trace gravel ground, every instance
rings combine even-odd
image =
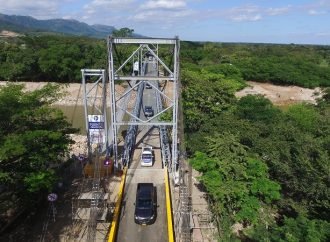
[[[321,91],[320,88],[311,89],[307,88],[304,88],[296,86],[283,86],[275,85],[268,83],[262,83],[249,81],[247,83],[249,86],[240,91],[236,93],[236,97],[240,97],[248,95],[248,94],[257,95],[257,94],[262,95],[269,99],[274,105],[287,105],[301,102],[316,103],[316,99],[320,96]]]

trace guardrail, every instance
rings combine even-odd
[[[170,186],[168,172],[167,168],[166,166],[164,170],[165,172],[165,179],[166,205],[167,220],[168,236],[168,242],[174,242],[174,231],[173,224],[172,207],[170,190]]]
[[[161,147],[162,157],[163,167],[168,166],[172,167],[171,166],[170,161],[171,163],[171,157],[170,146],[167,133],[167,129],[166,126],[162,125],[160,125],[159,128],[160,135]],[[155,91],[156,97],[157,112],[160,113],[163,109],[162,99],[160,93],[158,92],[160,91]],[[157,81],[157,86],[158,90],[160,89],[159,81],[158,83]]]
[[[118,198],[116,202],[113,218],[112,222],[111,223],[109,235],[108,240],[108,242],[114,242],[116,239],[118,229],[120,210],[121,212],[121,205],[123,197],[125,186],[126,177],[127,171],[127,167],[125,167],[123,171],[123,175],[122,176],[118,194]]]

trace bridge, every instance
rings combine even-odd
[[[185,149],[183,139],[183,127],[180,97],[180,83],[179,79],[180,63],[179,57],[180,49],[180,42],[178,38],[169,39],[139,38],[117,38],[109,36],[107,40],[108,52],[108,70],[98,69],[82,69],[82,83],[84,91],[84,98],[86,129],[88,140],[88,153],[87,162],[84,168],[84,181],[73,199],[72,214],[73,220],[76,225],[78,241],[191,241],[191,208],[188,169],[185,159]],[[145,226],[135,223],[134,218],[137,183],[153,183],[156,196],[156,219],[154,223]],[[141,153],[144,147],[151,147],[153,151],[153,159],[152,166],[146,167],[141,165]]]

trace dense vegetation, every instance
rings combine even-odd
[[[11,42],[0,42],[0,80],[15,81],[38,81],[73,82],[81,82],[81,69],[86,68],[106,68],[107,58],[105,41],[85,38],[52,36],[41,36],[39,37],[23,37]]]
[[[329,136],[330,130],[330,102],[328,93],[317,105],[305,104],[296,104],[284,110],[276,107],[267,99],[262,96],[249,95],[238,100],[234,96],[235,91],[243,86],[244,69],[231,63],[217,63],[218,58],[206,57],[204,55],[213,55],[216,50],[202,54],[200,59],[195,58],[201,50],[189,48],[189,55],[183,51],[183,61],[182,76],[186,142],[192,166],[202,174],[200,178],[212,201],[211,207],[219,229],[221,241],[249,240],[256,241],[328,241],[330,237],[330,226],[329,222],[330,206],[329,176],[330,162]],[[241,224],[241,230],[233,234],[233,224]],[[330,79],[325,79],[324,83],[328,84]],[[325,92],[330,93],[328,88]]]
[[[307,87],[330,87],[330,46],[195,43],[183,42],[181,48],[181,78],[183,87],[182,91],[187,151],[192,166],[201,173],[200,179],[211,199],[211,206],[219,231],[220,241],[244,240],[249,241],[330,241],[329,217],[330,211],[329,171],[330,167],[330,91],[326,88],[324,98],[317,105],[305,104],[293,105],[284,110],[274,106],[270,101],[261,96],[247,96],[237,100],[234,93],[246,85],[245,80],[269,81],[281,84],[294,84]],[[61,115],[47,106],[56,95],[52,97],[53,90],[49,88],[36,93],[23,93],[21,87],[10,86],[0,90],[0,106],[1,128],[0,139],[1,183],[5,185],[0,189],[22,191],[23,197],[50,189],[54,177],[48,166],[50,162],[56,162],[54,154],[64,152],[70,140],[66,136],[68,128]],[[0,79],[14,81],[39,81],[80,82],[80,68],[106,68],[106,46],[105,41],[81,38],[50,36],[20,38],[15,41],[0,41]],[[232,225],[240,225],[241,229],[234,234]],[[25,145],[42,138],[42,142],[36,142],[31,146]],[[50,101],[44,102],[46,93],[51,97]],[[55,144],[48,147],[44,144]],[[12,167],[17,165],[15,172]]]
[[[41,200],[45,200],[46,193],[52,191],[56,182],[59,177],[57,173],[63,164],[64,158],[68,149],[68,145],[73,142],[68,134],[75,132],[60,111],[49,106],[61,96],[60,87],[56,85],[47,85],[43,88],[39,90],[31,92],[24,92],[22,85],[9,84],[0,88],[0,191],[0,228],[4,225],[13,217],[27,208],[34,206]]]
[[[229,73],[235,77],[239,76],[244,80],[267,81],[280,84],[293,84],[307,87],[330,86],[330,46],[289,45],[251,44],[209,43],[195,43],[183,42],[181,48],[181,55],[183,59],[183,66],[191,70],[195,70],[201,67],[213,73]],[[102,40],[74,37],[52,36],[26,36],[15,39],[0,39],[0,80],[21,81],[45,81],[68,82],[80,82],[81,78],[80,68],[106,68],[107,58],[106,42]],[[132,35],[135,30],[123,28],[113,33],[118,36]]]
[[[182,57],[190,63],[195,65],[189,67],[203,67],[210,68],[216,72],[222,72],[223,64],[228,64],[241,73],[243,80],[252,80],[264,82],[269,81],[278,84],[284,84],[297,85],[307,87],[330,86],[330,46],[287,45],[257,44],[204,43],[182,43]]]

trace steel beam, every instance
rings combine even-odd
[[[176,43],[176,39],[162,38],[127,38],[121,37],[123,38],[117,37],[115,38],[111,36],[110,35],[109,39],[114,39],[109,41],[113,42],[115,44],[160,44],[175,45]]]
[[[177,37],[172,39],[164,38],[120,38],[109,36],[108,39],[109,80],[110,84],[112,128],[113,128],[113,139],[115,159],[115,164],[117,164],[119,160],[119,156],[117,148],[119,139],[118,134],[119,127],[123,125],[136,126],[162,126],[171,129],[172,139],[171,137],[172,142],[171,146],[172,150],[171,160],[168,165],[168,168],[173,178],[179,167],[178,164],[178,132],[177,128],[178,116],[178,96],[179,60],[179,40]],[[147,81],[153,88],[159,92],[164,101],[166,100],[167,106],[165,107],[154,116],[146,120],[141,119],[132,113],[132,111],[124,110],[118,102],[130,92],[135,91],[135,88],[139,88],[139,85]],[[124,69],[124,66],[130,62],[128,61],[136,56],[138,57],[140,66],[148,61],[145,53],[149,53],[153,58],[157,72],[158,72],[156,75],[146,75],[141,71],[139,76],[130,75],[130,73],[119,74],[119,71]],[[123,44],[139,44],[140,46],[134,49],[123,64],[118,63],[114,63],[113,53],[116,45],[121,45]],[[167,66],[163,60],[159,56],[159,45],[173,45],[173,51],[170,53],[173,65]],[[171,81],[172,83],[170,93],[173,93],[170,97],[156,87],[156,83],[160,81]],[[124,94],[120,94],[115,91],[115,84],[121,81],[127,81],[130,88],[127,89]],[[172,108],[171,121],[163,122],[158,121],[157,117],[170,108]],[[120,121],[116,119],[116,112],[123,111],[135,120],[133,121]],[[160,76],[158,75],[160,66],[170,74],[167,76]]]
[[[87,145],[88,149],[88,156],[91,157],[92,151],[90,141],[90,135],[88,121],[88,115],[103,115],[105,124],[104,130],[105,134],[105,144],[100,144],[102,148],[102,153],[107,149],[110,142],[109,139],[111,136],[109,130],[107,118],[106,95],[106,77],[105,70],[101,69],[81,69],[82,77],[83,99],[84,107],[85,121],[86,131],[88,143]],[[92,83],[91,81],[92,86],[90,87],[87,86],[87,79],[92,76],[98,76],[99,78]],[[97,95],[97,90],[99,87],[102,91],[101,96]],[[89,113],[89,107],[93,107],[94,113]]]
[[[170,81],[174,81],[175,78],[170,76],[168,77],[164,76],[160,77],[156,76],[115,76],[115,81],[123,81],[128,80],[135,81],[139,80],[150,81],[164,81],[168,80]]]

